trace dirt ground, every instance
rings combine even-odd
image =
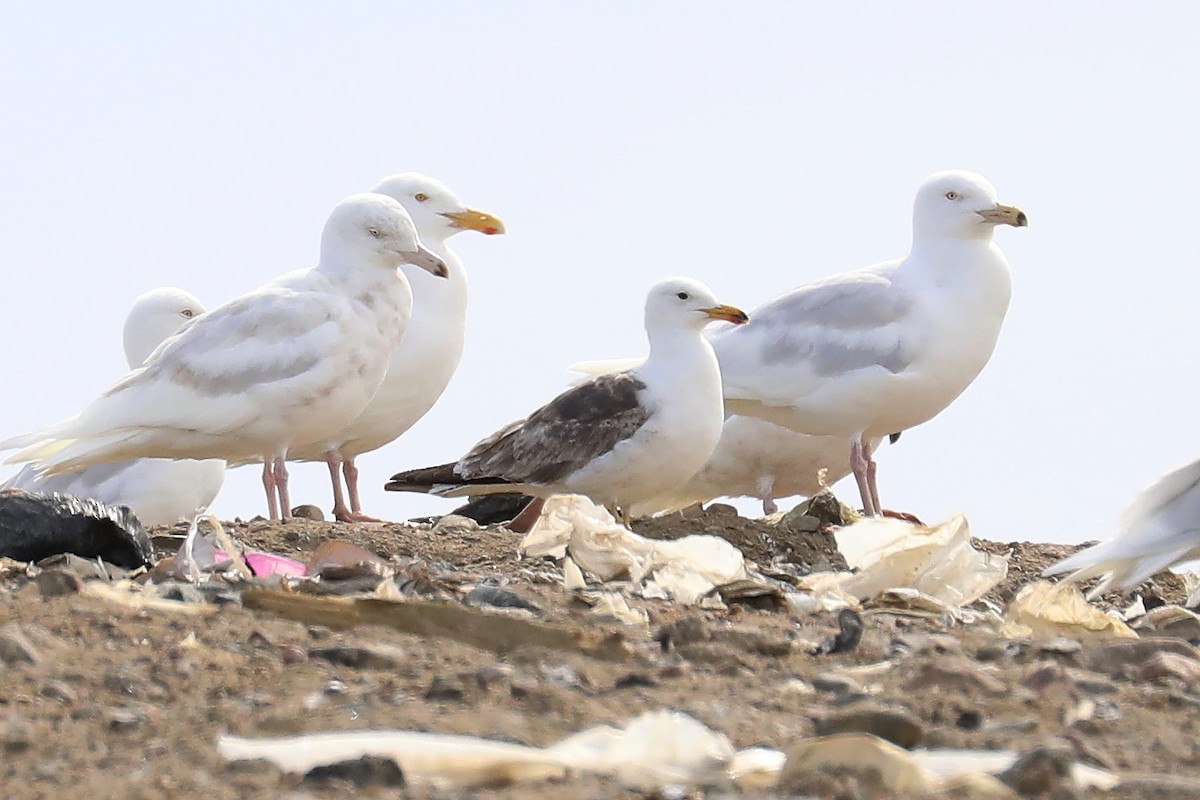
[[[532,618],[618,634],[632,653],[617,663],[559,650],[523,648],[502,655],[449,640],[372,627],[335,630],[243,608],[234,589],[211,592],[178,612],[130,608],[47,581],[39,582],[11,564],[0,576],[0,797],[250,798],[315,797],[631,798],[644,796],[596,776],[467,792],[378,786],[284,774],[264,762],[227,763],[214,746],[220,732],[255,737],[325,731],[396,728],[474,735],[543,747],[600,722],[620,725],[644,711],[661,708],[684,712],[728,736],[737,748],[759,745],[782,749],[827,729],[831,719],[861,710],[888,710],[923,747],[1021,750],[1054,738],[1084,762],[1120,771],[1200,776],[1200,693],[1180,670],[1153,678],[1128,666],[1108,670],[1096,656],[1104,642],[1039,642],[1001,639],[993,629],[869,610],[861,643],[848,653],[811,655],[809,645],[837,632],[836,613],[800,614],[735,605],[721,610],[684,609],[661,601],[630,600],[649,613],[650,626],[625,626],[598,618],[563,588],[555,562],[518,559],[519,536],[502,527],[339,524],[294,520],[285,523],[229,522],[228,531],[244,545],[305,560],[326,539],[347,540],[406,567],[414,595],[457,604],[472,586],[501,586],[536,607]],[[668,538],[699,532],[723,534],[765,569],[772,563],[806,571],[841,565],[831,535],[788,524],[766,525],[719,507],[701,515],[634,524],[644,534]],[[1049,545],[980,542],[984,548],[1014,552],[1009,579],[989,598],[1003,604],[1044,566],[1075,548]],[[794,790],[837,799],[887,796],[846,775],[830,774]],[[1183,602],[1183,584],[1173,576],[1159,576],[1144,592],[1151,604]],[[1151,780],[1146,788],[1080,796],[1171,797]],[[167,553],[178,545],[163,529],[155,541]],[[1112,595],[1100,604],[1122,606],[1130,598]],[[689,796],[733,797],[725,788]],[[868,674],[852,670],[870,664],[884,665]],[[1054,797],[1075,796],[1059,785]]]

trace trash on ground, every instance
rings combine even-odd
[[[144,527],[131,510],[124,506],[108,506],[94,500],[77,498],[69,495],[31,493],[20,490],[2,490],[0,494],[0,556],[20,561],[35,562],[57,555],[69,553],[88,558],[99,558],[128,570],[152,564],[152,546]]]
[[[1056,637],[1080,638],[1087,637],[1116,637],[1136,638],[1137,634],[1121,619],[1106,614],[1088,602],[1076,585],[1069,582],[1052,583],[1040,580],[1023,586],[1004,611],[1004,623],[1000,629],[1002,635],[1012,638],[1052,639]]]

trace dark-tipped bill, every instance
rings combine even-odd
[[[444,261],[422,244],[418,244],[418,251],[401,253],[402,263],[408,263],[423,269],[440,278],[449,278],[449,271]]]
[[[986,222],[993,224],[1005,224],[1017,227],[1028,227],[1027,215],[1017,207],[1000,204],[996,204],[993,208],[976,211]]]

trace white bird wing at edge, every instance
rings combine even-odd
[[[327,296],[279,286],[268,286],[233,300],[195,320],[185,331],[166,340],[145,367],[132,371],[105,393],[87,405],[77,417],[36,433],[0,443],[0,447],[59,438],[86,439],[116,432],[163,428],[223,435],[246,426],[274,403],[305,395],[335,382],[339,372],[351,367],[342,359],[330,357],[341,332]],[[9,460],[29,460],[23,452]]]

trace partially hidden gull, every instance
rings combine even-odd
[[[504,223],[494,215],[468,207],[445,185],[430,177],[412,172],[393,175],[380,182],[372,191],[395,198],[409,213],[424,244],[447,264],[448,280],[438,279],[412,264],[401,266],[413,292],[413,309],[407,332],[392,357],[384,381],[362,414],[328,441],[292,449],[289,458],[294,461],[326,461],[330,471],[334,502],[333,515],[340,521],[380,521],[362,513],[355,458],[394,441],[419,421],[441,397],[456,369],[463,353],[468,295],[467,274],[460,257],[445,243],[447,239],[467,229],[489,235],[505,233]],[[344,475],[348,506],[343,492],[339,467]]]
[[[58,474],[102,463],[145,457],[198,459],[221,458],[231,462],[260,460],[270,519],[290,516],[286,459],[290,447],[326,440],[360,415],[382,382],[391,357],[402,338],[411,312],[412,294],[398,265],[410,262],[444,278],[448,273],[443,260],[421,245],[413,222],[398,201],[380,194],[364,193],[350,196],[336,206],[323,229],[318,266],[289,273],[193,320],[154,351],[143,367],[133,371],[71,419],[0,443],[0,449],[21,448],[9,462],[33,462],[39,473]]]
[[[995,187],[979,174],[954,170],[936,173],[922,182],[914,203],[912,248],[906,257],[801,286],[751,312],[751,325],[716,331],[710,338],[721,367],[726,407],[730,413],[755,416],[805,434],[842,437],[867,515],[880,513],[872,440],[930,421],[963,392],[984,367],[993,352],[1011,296],[1011,269],[992,237],[996,225],[1027,226],[1027,217],[1020,209],[998,203]]]
[[[222,487],[226,468],[224,460],[177,460],[149,458],[99,464],[75,472],[39,476],[31,463],[2,485],[0,489],[16,489],[46,494],[55,493],[96,500],[108,506],[128,506],[145,526],[166,525],[193,518],[208,509]],[[130,369],[139,368],[162,342],[205,311],[201,302],[186,290],[162,286],[137,297],[124,325],[123,334],[124,349]]]
[[[758,418],[727,414],[717,446],[705,466],[683,485],[670,492],[635,504],[629,511],[634,518],[668,513],[721,497],[752,497],[761,500],[764,515],[778,512],[776,500],[796,495],[810,497],[850,474],[843,438],[802,434]],[[580,362],[570,365],[569,370],[591,376],[617,372],[637,366],[639,359],[614,359]],[[883,439],[874,439],[869,443],[874,451]],[[899,439],[899,432],[889,436],[892,443]]]
[[[850,474],[849,464],[845,456],[845,440],[837,437],[801,434],[754,417],[732,415],[726,419],[716,448],[704,467],[676,491],[652,498],[633,507],[634,517],[649,516],[678,510],[719,497],[751,497],[761,501],[764,515],[778,512],[776,500],[797,495],[811,497]],[[868,442],[874,451],[883,439],[877,438]]]
[[[1067,580],[1078,582],[1105,576],[1088,595],[1093,598],[1112,589],[1119,590],[1133,588],[1159,572],[1178,564],[1200,558],[1200,460],[1168,472],[1143,491],[1123,514],[1117,536],[1085,549],[1048,567],[1042,574],[1046,576],[1070,572]]]
[[[645,303],[645,327],[651,351],[645,361],[630,371],[598,376],[569,389],[535,412],[482,440],[456,463],[398,473],[384,486],[387,490],[428,492],[447,497],[516,492],[543,498],[560,493],[583,494],[596,502],[620,509],[625,520],[631,505],[678,487],[704,466],[719,438],[724,417],[719,371],[712,349],[701,332],[714,319],[740,324],[748,319],[741,310],[719,303],[708,287],[688,278],[671,278],[653,285]]]

